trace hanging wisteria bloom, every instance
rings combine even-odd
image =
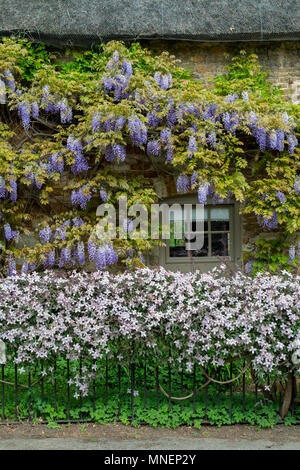
[[[50,88],[48,85],[43,88],[43,92],[41,101],[41,105],[45,112],[50,113],[55,113],[58,111],[56,106],[54,103],[52,98],[50,94]]]
[[[56,108],[60,113],[60,115],[61,123],[66,124],[66,123],[70,123],[72,120],[73,115],[72,112],[72,108],[68,106],[67,100],[64,97],[62,100],[58,102]]]
[[[78,174],[83,171],[87,171],[89,168],[89,166],[86,160],[83,155],[82,150],[82,144],[80,140],[81,139],[74,139],[73,135],[70,135],[67,140],[67,148],[74,154],[75,158],[75,162],[71,165],[71,169],[74,174]]]
[[[73,226],[75,227],[79,227],[83,225],[84,225],[84,220],[83,222],[82,218],[78,217],[76,217],[71,221],[73,222]]]
[[[10,198],[12,202],[16,202],[17,200],[17,182],[14,180],[10,180],[9,184],[11,189],[10,194]]]
[[[265,151],[266,149],[266,142],[267,142],[265,129],[262,127],[257,127],[255,131],[255,137],[261,151]]]
[[[18,113],[21,118],[23,126],[25,130],[29,130],[30,126],[30,118],[31,108],[29,103],[25,101],[22,101],[18,106]]]
[[[211,148],[215,149],[216,147],[216,143],[217,143],[216,139],[216,135],[214,131],[212,131],[208,134],[207,141],[209,144]]]
[[[97,248],[95,242],[93,241],[89,241],[88,244],[88,249],[89,259],[90,261],[94,261],[96,257],[97,252]]]
[[[21,274],[26,275],[28,274],[29,266],[27,261],[25,261],[22,266],[21,270]]]
[[[288,149],[288,153],[291,155],[293,155],[296,147],[298,145],[298,141],[295,135],[293,134],[288,134],[287,137]]]
[[[66,220],[61,226],[57,228],[55,233],[54,235],[54,239],[58,239],[56,238],[59,237],[64,241],[66,239],[67,231],[67,227],[71,226],[70,225],[70,220]]]
[[[254,262],[253,260],[249,260],[245,265],[244,269],[245,269],[246,274],[251,275],[253,271],[254,267]]]
[[[209,190],[209,184],[207,183],[201,183],[198,189],[198,198],[199,204],[206,204]]]
[[[54,172],[62,173],[64,169],[64,159],[62,156],[61,152],[55,152],[57,153],[53,153],[49,158],[48,163],[46,166],[46,171],[49,176]]]
[[[278,222],[277,215],[274,210],[271,217],[267,217],[263,216],[264,217],[259,216],[257,217],[258,223],[261,226],[270,230],[276,229],[278,226]]]
[[[192,158],[197,151],[198,151],[197,142],[196,138],[192,134],[189,139],[188,152],[188,158]]]
[[[167,145],[171,140],[171,136],[172,134],[171,129],[167,128],[163,128],[160,133],[160,137],[162,144],[163,144]]]
[[[5,186],[5,182],[4,178],[0,176],[0,199],[6,199],[4,198],[8,197],[9,192],[8,191]]]
[[[42,239],[47,243],[49,243],[50,240],[52,235],[52,231],[50,227],[48,226],[47,225],[44,229],[40,230],[39,234]]]
[[[128,60],[124,60],[126,61],[123,61],[121,68],[123,74],[128,78],[130,78],[132,76],[133,72],[132,66],[130,62]]]
[[[92,132],[95,133],[99,131],[100,130],[101,120],[101,114],[102,113],[98,112],[94,114],[92,120]]]
[[[158,140],[151,140],[153,141],[148,141],[147,146],[147,154],[150,156],[159,156],[161,152],[161,148],[160,143]]]
[[[126,122],[126,121],[125,117],[121,116],[120,116],[116,119],[113,130],[116,132],[120,132],[123,128]]]
[[[196,171],[194,171],[191,177],[191,186],[193,186],[197,181],[198,176],[198,172]]]
[[[6,89],[4,81],[0,79],[0,104],[5,104],[6,102]]]
[[[157,71],[154,75],[154,79],[160,88],[165,91],[166,90],[170,87],[172,86],[172,77],[170,73],[165,74],[161,74],[158,72]]]
[[[17,274],[16,263],[15,259],[12,255],[11,257],[10,255],[8,263],[9,267],[9,275],[11,276],[15,276]]]
[[[294,261],[296,253],[296,249],[295,245],[293,245],[289,247],[289,261],[292,262]]]
[[[107,145],[105,149],[105,160],[108,162],[113,162],[115,157],[115,155],[113,149],[111,145]]]
[[[18,241],[20,237],[19,232],[20,231],[15,231],[11,229],[11,227],[7,222],[4,226],[4,234],[7,241],[17,240]]]
[[[71,201],[73,205],[79,205],[82,210],[86,209],[87,202],[91,199],[91,194],[87,185],[85,185],[77,191],[73,190],[71,196]]]
[[[279,191],[277,191],[276,194],[277,199],[281,202],[279,203],[284,203],[286,202],[286,198],[283,192]]]
[[[277,150],[281,152],[284,151],[284,141],[285,135],[283,130],[281,129],[277,129],[276,131],[277,141],[276,146]]]
[[[107,193],[105,189],[103,188],[101,188],[100,191],[100,197],[104,203],[105,202],[107,201]]]
[[[160,123],[160,119],[155,112],[150,112],[147,114],[148,122],[147,120],[147,125],[151,127],[156,128],[158,127]]]
[[[188,175],[183,174],[178,176],[177,181],[176,188],[177,186],[177,192],[187,193],[189,191],[190,187],[190,183]]]
[[[85,249],[84,244],[83,242],[79,242],[77,246],[77,252],[78,260],[80,264],[84,264],[85,262]]]
[[[140,119],[136,116],[132,118],[130,118],[128,123],[129,131],[133,145],[137,146],[144,145],[147,141],[147,130],[145,126]]]
[[[296,193],[300,194],[300,177],[297,176],[295,179],[294,185],[294,189]],[[1,196],[1,188],[0,190],[0,198]]]
[[[238,99],[239,99],[239,95],[236,93],[229,95],[226,96],[225,101],[230,103]]]
[[[4,72],[3,77],[5,83],[8,88],[14,93],[16,89],[14,76],[13,75],[10,70],[6,69]]]
[[[167,146],[166,155],[166,160],[169,162],[171,162],[173,158],[173,148],[169,145]]]
[[[212,197],[212,204],[223,204],[225,201],[225,199],[216,192],[215,191]]]
[[[113,154],[115,158],[116,158],[118,162],[124,162],[126,159],[126,147],[123,145],[117,144],[113,144],[112,149]]]
[[[31,105],[31,111],[33,119],[38,119],[39,117],[39,104],[37,102],[33,102]]]

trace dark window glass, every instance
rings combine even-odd
[[[216,233],[211,235],[212,239],[212,251],[211,255],[214,256],[229,256],[229,235],[228,233],[224,233],[216,234]]]

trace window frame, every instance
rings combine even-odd
[[[210,220],[210,210],[214,208],[229,208],[229,231],[211,231],[211,224],[208,225],[208,230],[203,232],[209,234],[209,251],[211,254],[211,233],[229,233],[229,256],[206,256],[192,257],[188,256],[184,257],[170,257],[170,240],[161,240],[166,244],[162,248],[163,252],[160,256],[163,265],[176,265],[180,264],[184,265],[191,264],[191,258],[193,264],[203,265],[207,263],[211,265],[220,263],[220,259],[224,259],[234,263],[240,264],[241,260],[241,250],[242,228],[241,217],[239,213],[237,202],[229,199],[223,204],[213,204],[210,197],[204,207],[205,208],[209,208],[209,222]],[[181,196],[171,197],[161,201],[169,205],[178,204],[182,206],[185,204],[198,204],[197,195],[183,195]]]

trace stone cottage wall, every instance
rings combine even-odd
[[[269,71],[270,75],[269,79],[278,85],[284,90],[286,96],[295,103],[300,103],[300,41],[247,42],[207,43],[199,43],[188,41],[153,41],[145,44],[147,47],[157,53],[167,50],[181,60],[181,65],[193,72],[195,77],[206,82],[217,74],[224,73],[231,57],[237,55],[242,49],[249,53],[254,53],[258,55],[259,61],[264,68]]]

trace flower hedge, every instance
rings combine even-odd
[[[194,364],[204,368],[221,365],[234,358],[244,358],[249,361],[256,376],[263,381],[284,379],[289,372],[300,373],[299,355],[300,343],[300,278],[285,272],[281,275],[259,274],[252,279],[239,272],[227,277],[224,265],[220,270],[215,270],[208,274],[194,273],[187,274],[168,272],[163,269],[155,270],[143,269],[116,275],[105,272],[96,272],[91,274],[74,272],[67,278],[59,277],[49,270],[43,276],[36,273],[5,278],[0,284],[0,338],[7,346],[7,362],[15,362],[22,369],[42,361],[50,367],[56,357],[74,360],[82,359],[84,365],[82,377],[77,376],[77,384],[82,394],[87,394],[90,380],[97,372],[96,360],[106,356],[113,357],[122,364],[149,357],[158,361],[171,361],[176,368],[191,371]]]

